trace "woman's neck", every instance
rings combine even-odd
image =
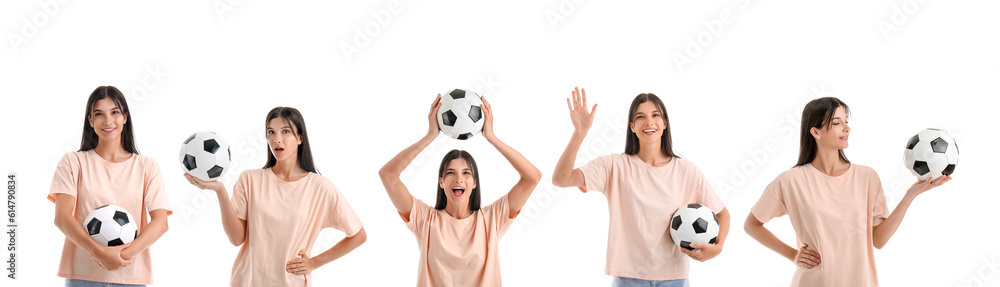
[[[99,141],[97,146],[93,149],[95,153],[106,161],[115,163],[122,162],[130,158],[132,154],[124,150],[121,145],[120,141]]]
[[[652,166],[662,166],[670,162],[671,158],[664,154],[661,149],[660,142],[640,146],[640,148],[636,155],[639,159],[648,164]]]
[[[274,173],[280,180],[288,182],[291,181],[295,181],[304,177],[309,173],[299,167],[296,159],[292,158],[291,159],[276,162],[274,166],[271,167],[272,173]]]
[[[463,205],[461,204],[449,204],[445,207],[444,211],[454,218],[459,219],[463,219],[469,217],[472,213],[468,207],[468,204]]]
[[[819,148],[815,157],[811,163],[816,169],[825,174],[831,176],[839,176],[846,172],[850,165],[851,164],[845,162],[840,159],[839,149]]]

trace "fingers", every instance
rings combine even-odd
[[[700,262],[704,262],[704,256],[701,252],[697,252],[686,249],[684,248],[680,248],[681,252],[693,259],[698,261]],[[694,247],[693,245],[690,247]]]
[[[596,112],[596,111],[598,104],[595,104],[592,109],[590,115],[591,119],[593,116]]]
[[[583,106],[585,109],[587,105],[588,107],[587,100],[585,90],[586,89],[581,89],[581,94]]]
[[[567,106],[570,112],[572,113],[573,111],[573,107],[570,101],[570,98],[566,98],[566,100]]]

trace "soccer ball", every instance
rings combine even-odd
[[[942,175],[951,175],[954,171],[959,159],[959,149],[954,139],[945,131],[938,129],[926,129],[910,138],[904,150],[904,163],[907,169],[909,170],[922,181],[938,178]]]
[[[138,229],[135,221],[131,214],[121,207],[114,205],[104,205],[93,210],[84,220],[84,227],[91,239],[100,245],[106,247],[110,247],[119,246],[130,243],[138,236]]]
[[[461,140],[465,140],[482,131],[484,121],[481,107],[483,103],[479,95],[473,92],[460,89],[455,89],[442,96],[440,101],[441,105],[437,115],[439,127],[443,133],[453,138]]]
[[[180,162],[185,172],[198,178],[203,181],[213,181],[219,178],[225,171],[228,167],[231,161],[231,154],[228,142],[214,132],[206,131],[196,133],[187,138],[183,143],[180,152]]]
[[[715,244],[719,233],[719,225],[717,217],[709,207],[696,203],[692,203],[678,209],[674,214],[670,223],[669,234],[674,243],[683,248],[693,251],[696,249],[689,245],[695,243],[704,244]]]

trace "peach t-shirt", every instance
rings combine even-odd
[[[420,256],[417,286],[433,286],[437,287],[448,286],[461,287],[484,286],[501,286],[501,279],[499,261],[498,242],[513,222],[510,212],[507,196],[505,195],[498,200],[463,219],[456,219],[443,210],[436,210],[414,197],[409,219],[406,225],[415,235],[420,252]]]
[[[280,181],[269,168],[242,171],[233,190],[232,204],[237,217],[246,221],[246,240],[240,250],[233,267],[231,279],[231,286],[310,286],[310,275],[295,275],[285,271],[286,262],[298,257],[299,251],[305,250],[308,255],[312,254],[311,250],[320,231],[328,227],[340,230],[348,237],[356,235],[363,226],[360,220],[337,187],[328,179],[316,173],[309,173],[301,179],[291,182]]]
[[[607,253],[606,271],[608,275],[649,280],[671,280],[688,278],[689,269],[689,257],[681,252],[679,247],[670,239],[668,229],[671,217],[677,209],[690,203],[701,203],[717,213],[726,208],[699,169],[688,160],[673,157],[666,165],[655,167],[644,162],[634,155],[613,154],[600,157],[579,168],[584,173],[587,190],[603,192],[607,198],[610,216]]]
[[[135,218],[141,218],[138,225],[140,236],[149,221],[148,212],[153,210],[164,209],[172,214],[158,164],[151,158],[135,154],[128,159],[119,163],[107,162],[92,150],[80,152],[69,152],[61,159],[56,168],[47,198],[54,203],[57,194],[67,194],[76,197],[76,205],[73,212],[82,227],[84,220],[92,210],[110,203],[126,209]],[[64,246],[57,276],[74,279],[124,284],[147,285],[153,283],[150,252],[148,248],[135,256],[130,264],[114,271],[108,271],[95,264],[90,255],[67,238],[64,242]]]
[[[852,164],[844,174],[835,177],[824,174],[809,163],[784,172],[768,185],[751,212],[759,220],[766,223],[773,218],[788,214],[797,237],[798,246],[805,243],[820,254],[822,263],[811,269],[797,268],[790,286],[878,286],[873,250],[872,227],[880,224],[886,217],[887,209],[883,190],[877,173],[870,167]]]

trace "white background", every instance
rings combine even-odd
[[[705,263],[693,262],[690,277],[694,286],[785,286],[795,267],[742,232],[742,222],[767,183],[796,162],[799,114],[806,101],[819,96],[837,96],[852,107],[850,160],[873,167],[880,174],[891,209],[915,180],[901,165],[904,142],[923,127],[948,129],[961,145],[963,156],[951,183],[918,197],[890,243],[876,254],[879,278],[883,286],[1000,286],[997,189],[988,172],[996,170],[994,122],[1000,72],[999,3],[988,1],[654,1],[629,2],[552,0],[503,2],[455,1],[315,1],[307,3],[223,0],[182,3],[88,2],[44,0],[0,3],[0,83],[3,125],[1,171],[18,173],[18,280],[2,279],[4,286],[58,286],[64,280],[55,276],[64,236],[53,224],[54,205],[45,199],[56,163],[64,153],[78,149],[86,99],[97,85],[115,85],[125,92],[133,117],[139,150],[160,164],[174,211],[168,232],[152,247],[156,286],[226,286],[238,247],[230,246],[222,230],[216,198],[208,192],[195,189],[184,180],[176,158],[181,141],[194,131],[218,131],[232,143],[233,165],[222,180],[230,188],[241,171],[262,166],[265,160],[264,115],[277,105],[297,107],[305,116],[318,169],[340,187],[365,224],[369,239],[361,248],[313,272],[315,286],[410,286],[415,282],[418,252],[413,236],[396,214],[377,176],[377,168],[425,133],[427,110],[435,94],[457,87],[481,91],[494,104],[497,136],[528,157],[546,176],[500,244],[503,282],[509,286],[608,286],[611,278],[603,273],[609,212],[603,195],[552,187],[549,176],[572,131],[565,102],[574,86],[586,87],[592,103],[599,103],[596,121],[577,160],[579,166],[599,155],[623,152],[626,112],[633,96],[653,91],[666,102],[677,152],[698,165],[712,182],[734,219],[722,256]],[[484,205],[503,195],[516,181],[516,171],[480,136],[464,142],[440,137],[404,173],[404,182],[422,201],[434,203],[435,171],[444,153],[453,148],[468,149],[479,161]],[[786,216],[766,225],[787,243],[795,240]],[[340,231],[325,230],[312,253],[317,254],[344,237]]]

